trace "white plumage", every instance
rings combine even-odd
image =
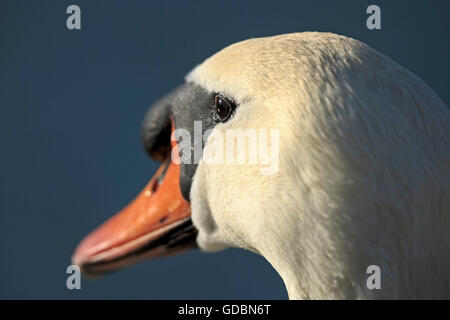
[[[217,165],[200,163],[195,174],[191,193],[193,222],[199,230],[198,243],[203,250],[212,251],[231,246],[246,248],[262,255],[270,262],[284,280],[290,298],[450,298],[450,112],[436,94],[420,79],[382,54],[356,40],[328,33],[307,32],[248,40],[229,46],[205,61],[191,72],[186,79],[212,91],[226,93],[236,98],[239,106],[233,119],[226,123],[217,125],[214,130],[224,131],[228,128],[278,128],[280,132],[280,156],[279,171],[276,175],[261,176],[258,165]],[[380,265],[382,286],[379,291],[366,288],[367,266]]]

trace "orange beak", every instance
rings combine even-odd
[[[184,251],[195,246],[196,230],[192,224],[190,218],[191,211],[189,202],[184,199],[181,193],[179,180],[180,176],[180,166],[169,159],[169,160],[162,164],[148,184],[130,204],[83,239],[76,249],[72,259],[73,263],[81,267],[86,274],[94,275],[111,271],[145,259],[168,255]],[[171,141],[172,154],[178,156],[176,141]],[[172,120],[172,133],[174,130],[174,125]]]

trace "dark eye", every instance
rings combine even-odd
[[[227,121],[230,117],[232,113],[234,108],[234,104],[226,98],[220,95],[216,95],[214,99],[214,110],[216,121],[223,122]]]

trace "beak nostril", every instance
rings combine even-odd
[[[153,194],[158,190],[159,186],[159,179],[157,179],[153,184],[151,187],[151,194]]]
[[[159,188],[162,184],[163,182],[169,166],[170,162],[166,162],[164,165],[164,168],[160,175],[159,175],[151,185],[149,190],[146,191],[145,194],[147,196],[153,195]]]

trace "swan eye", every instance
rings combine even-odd
[[[226,98],[220,95],[216,95],[214,99],[214,106],[215,120],[219,122],[223,122],[227,121],[230,117],[234,109],[234,104]]]

